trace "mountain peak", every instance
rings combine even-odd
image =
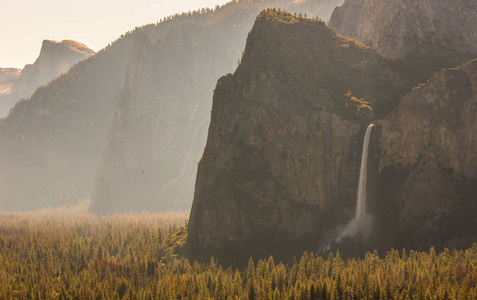
[[[43,40],[42,45],[42,51],[45,49],[58,47],[59,48],[63,48],[68,49],[75,52],[84,54],[86,56],[90,56],[96,53],[93,50],[89,48],[85,45],[79,42],[72,40],[67,40],[69,39],[60,41],[48,40]]]
[[[76,41],[70,40],[55,41],[51,40],[43,40],[41,50],[39,56],[33,64],[27,64],[23,70],[16,70],[0,69],[0,118],[6,116],[15,103],[19,100],[30,96],[38,87],[67,72],[75,64],[95,54],[95,52],[83,44]]]
[[[39,56],[33,65],[27,65],[22,75],[22,76],[30,71],[34,71],[33,74],[27,74],[28,79],[33,79],[34,81],[38,81],[38,85],[46,83],[50,80],[68,71],[74,64],[95,54],[95,52],[83,44],[72,40],[52,41],[54,40],[44,40],[42,43],[42,47]],[[46,78],[41,81],[40,78]]]

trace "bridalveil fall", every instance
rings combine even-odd
[[[356,208],[355,217],[348,223],[343,231],[339,235],[336,241],[339,242],[344,238],[353,236],[358,233],[366,235],[367,228],[370,221],[370,217],[366,214],[367,182],[367,170],[368,150],[370,138],[374,122],[367,126],[363,144],[360,172],[358,188],[357,199],[357,204]]]

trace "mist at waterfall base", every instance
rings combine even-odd
[[[365,240],[368,238],[372,228],[372,216],[366,212],[367,184],[367,171],[368,149],[371,134],[374,123],[372,123],[367,127],[364,139],[363,144],[360,172],[358,188],[356,210],[355,217],[346,225],[344,227],[338,228],[337,233],[338,231],[337,237],[332,240],[338,243],[347,238],[351,238],[356,236],[360,236]],[[329,250],[330,245],[328,245],[326,250]]]

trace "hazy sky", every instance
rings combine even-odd
[[[61,0],[0,0],[0,67],[13,67],[22,68],[25,64],[34,62],[40,51],[42,41],[46,39],[55,40],[71,39],[81,42],[95,51],[98,51],[127,31],[133,29],[134,27],[156,22],[165,16],[190,10],[196,10],[203,7],[213,8],[217,4],[221,5],[230,1],[226,0],[159,0],[155,1],[145,0],[85,0],[81,1]]]

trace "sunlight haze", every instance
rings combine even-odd
[[[162,18],[173,14],[196,10],[205,7],[213,8],[217,5],[225,4],[227,0],[206,0],[202,1],[182,0],[155,1],[139,0],[135,1],[115,0],[107,0],[95,1],[91,0],[75,1],[46,0],[42,1],[24,0],[2,0],[2,9],[0,13],[0,67],[10,67],[23,68],[25,64],[32,64],[39,55],[42,41],[46,39],[53,40],[71,39],[82,43],[95,51],[98,51],[127,31],[134,29],[134,27],[157,22]]]

